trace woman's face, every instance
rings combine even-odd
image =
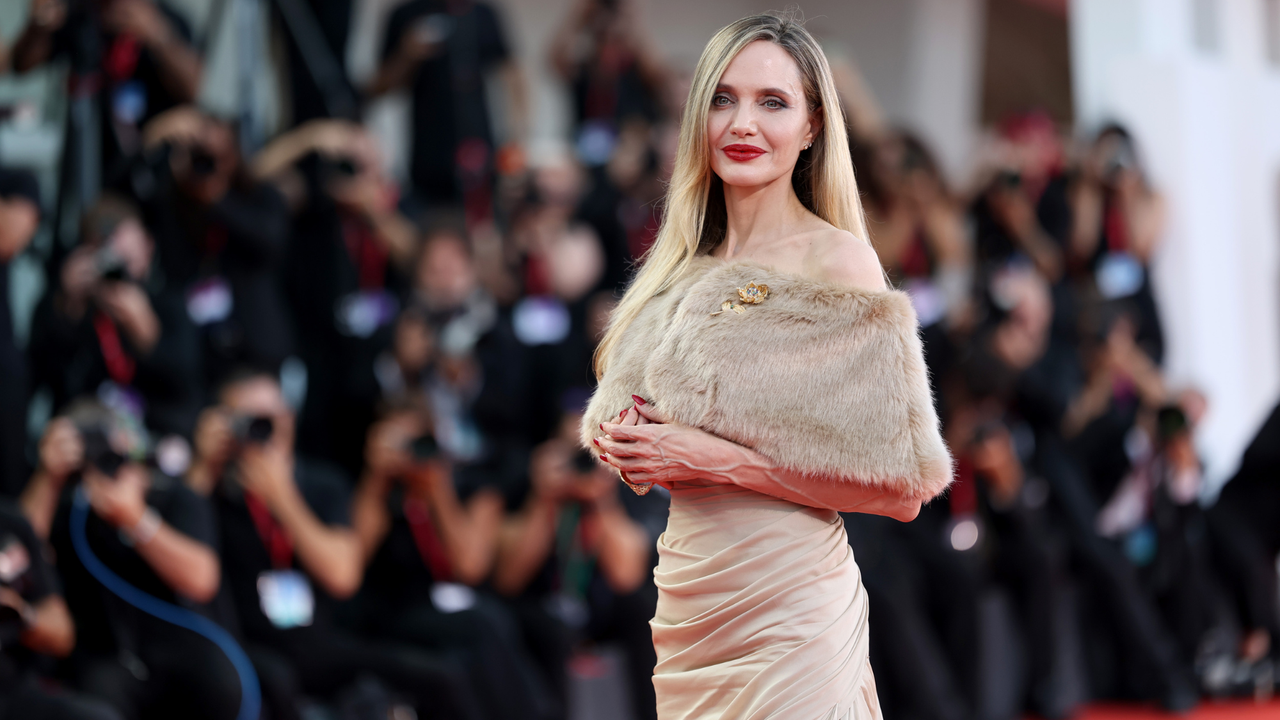
[[[788,52],[774,43],[761,40],[747,45],[730,63],[721,78],[709,110],[707,128],[712,170],[729,186],[758,187],[784,177],[789,179],[802,148],[816,136],[820,125],[810,114],[804,92],[800,69]]]

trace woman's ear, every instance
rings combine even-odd
[[[811,111],[810,114],[809,128],[803,146],[806,148],[810,147],[812,144],[821,133],[823,125],[823,119],[820,111]]]

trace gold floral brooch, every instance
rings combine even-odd
[[[743,313],[747,304],[755,305],[760,303],[768,297],[769,289],[767,285],[752,282],[741,288],[736,289],[741,303],[735,303],[729,299],[723,302],[719,311],[711,313],[711,317],[730,310],[736,313]]]

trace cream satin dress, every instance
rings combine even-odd
[[[868,655],[868,600],[840,517],[835,511],[810,508],[735,486],[694,481],[678,483],[672,493],[668,526],[659,539],[655,579],[659,592],[656,615],[650,623],[658,659],[654,679],[660,720],[880,720],[881,714]]]

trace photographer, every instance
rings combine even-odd
[[[204,67],[187,22],[165,4],[146,0],[31,0],[27,26],[14,44],[12,55],[14,70],[22,73],[63,56],[69,59],[76,92],[96,92],[101,120],[104,178],[117,177],[129,158],[140,149],[141,127],[160,112],[197,99]]]
[[[86,493],[91,510],[85,531],[91,551],[107,568],[130,585],[162,601],[203,611],[219,587],[221,572],[215,547],[216,535],[210,506],[177,481],[149,470],[141,461],[146,449],[137,421],[91,400],[74,403],[63,416],[50,422],[40,446],[40,467],[23,496],[22,505],[37,534],[48,533],[66,589],[66,596],[79,633],[68,668],[80,689],[104,699],[128,719],[154,714],[225,720],[236,716],[241,688],[233,667],[220,650],[203,638],[159,620],[125,601],[88,571],[72,542],[71,505],[76,492]]]
[[[527,101],[524,80],[510,53],[498,15],[489,4],[472,0],[443,3],[432,0],[409,0],[398,5],[387,20],[379,70],[366,91],[373,98],[401,88],[409,88],[412,99],[410,178],[421,202],[455,204],[464,200],[464,191],[483,189],[489,184],[496,149],[484,82],[486,73],[496,69],[501,75],[508,100],[510,128],[505,135],[508,143],[522,143],[527,133]]]
[[[299,691],[328,700],[365,673],[373,673],[399,691],[414,696],[420,716],[443,718],[472,717],[460,674],[441,663],[396,645],[371,643],[338,629],[334,616],[336,601],[352,596],[360,586],[364,565],[360,542],[350,526],[347,483],[337,468],[293,454],[294,419],[273,376],[245,369],[226,378],[218,394],[219,405],[203,413],[197,430],[196,459],[187,480],[197,491],[212,498],[221,528],[228,588],[250,653],[262,676],[265,699],[274,714],[296,718]]]
[[[371,428],[367,449],[367,466],[353,504],[353,524],[369,564],[358,603],[365,627],[382,638],[395,638],[461,658],[489,718],[540,717],[548,699],[534,677],[532,664],[526,661],[515,624],[504,607],[483,591],[471,589],[487,579],[493,562],[503,515],[503,500],[495,484],[496,469],[453,465],[436,445],[426,415],[412,402],[391,406],[385,417]]]
[[[119,716],[100,702],[69,692],[55,692],[41,686],[36,677],[37,654],[64,657],[70,653],[75,643],[75,629],[66,605],[58,590],[55,572],[45,559],[44,547],[18,509],[6,503],[0,503],[0,651],[0,720],[19,720],[36,717],[64,720],[114,720]]]
[[[156,241],[159,267],[168,283],[184,296],[187,313],[202,337],[206,387],[233,368],[245,364],[276,368],[293,351],[292,328],[277,274],[288,244],[289,219],[286,201],[273,186],[254,182],[242,167],[235,135],[230,124],[189,107],[178,107],[157,117],[144,130],[144,152],[136,160],[130,175],[131,192],[142,205],[146,222]]]
[[[1122,126],[1113,124],[1101,129],[1080,166],[1080,172],[1071,192],[1071,206],[1074,220],[1068,250],[1068,261],[1073,272],[1086,278],[1086,284],[1108,301],[1128,308],[1137,320],[1137,342],[1158,365],[1163,360],[1164,338],[1150,277],[1150,264],[1164,230],[1165,206],[1163,198],[1149,183],[1139,162],[1134,139]]]
[[[14,336],[13,315],[10,306],[10,262],[24,251],[38,230],[40,222],[40,189],[35,177],[29,172],[0,167],[0,377],[5,378],[0,384],[0,495],[11,497],[19,492],[30,471],[25,453],[28,393],[27,380],[28,371],[23,353]]]
[[[307,392],[299,422],[299,446],[306,452],[337,462],[353,477],[360,472],[364,438],[373,419],[372,410],[378,391],[373,360],[390,344],[391,326],[407,285],[407,276],[418,251],[417,228],[395,208],[398,197],[396,186],[381,173],[374,140],[361,126],[346,121],[316,120],[277,138],[254,159],[253,175],[278,187],[294,210],[292,240],[284,267],[284,284],[297,327],[300,356],[307,368]]]
[[[656,718],[655,698],[651,680],[656,661],[648,621],[653,615],[658,595],[650,573],[656,562],[656,538],[666,525],[667,496],[658,491],[639,498],[624,487],[619,478],[575,446],[581,417],[576,395],[569,392],[557,435],[534,449],[528,466],[529,483],[523,499],[513,498],[518,511],[504,523],[492,582],[495,589],[507,597],[524,630],[528,645],[554,688],[564,698],[567,691],[567,663],[578,642],[615,640],[622,644],[626,657],[626,675],[636,718]],[[628,407],[621,421],[635,423],[638,413]]]
[[[83,216],[83,242],[63,263],[59,288],[47,293],[35,311],[30,349],[34,385],[51,390],[54,407],[59,409],[75,397],[95,394],[104,383],[110,383],[144,405],[147,425],[158,432],[191,436],[200,401],[200,347],[197,332],[187,315],[182,294],[153,275],[154,244],[142,224],[136,208],[122,197],[105,194]]]

